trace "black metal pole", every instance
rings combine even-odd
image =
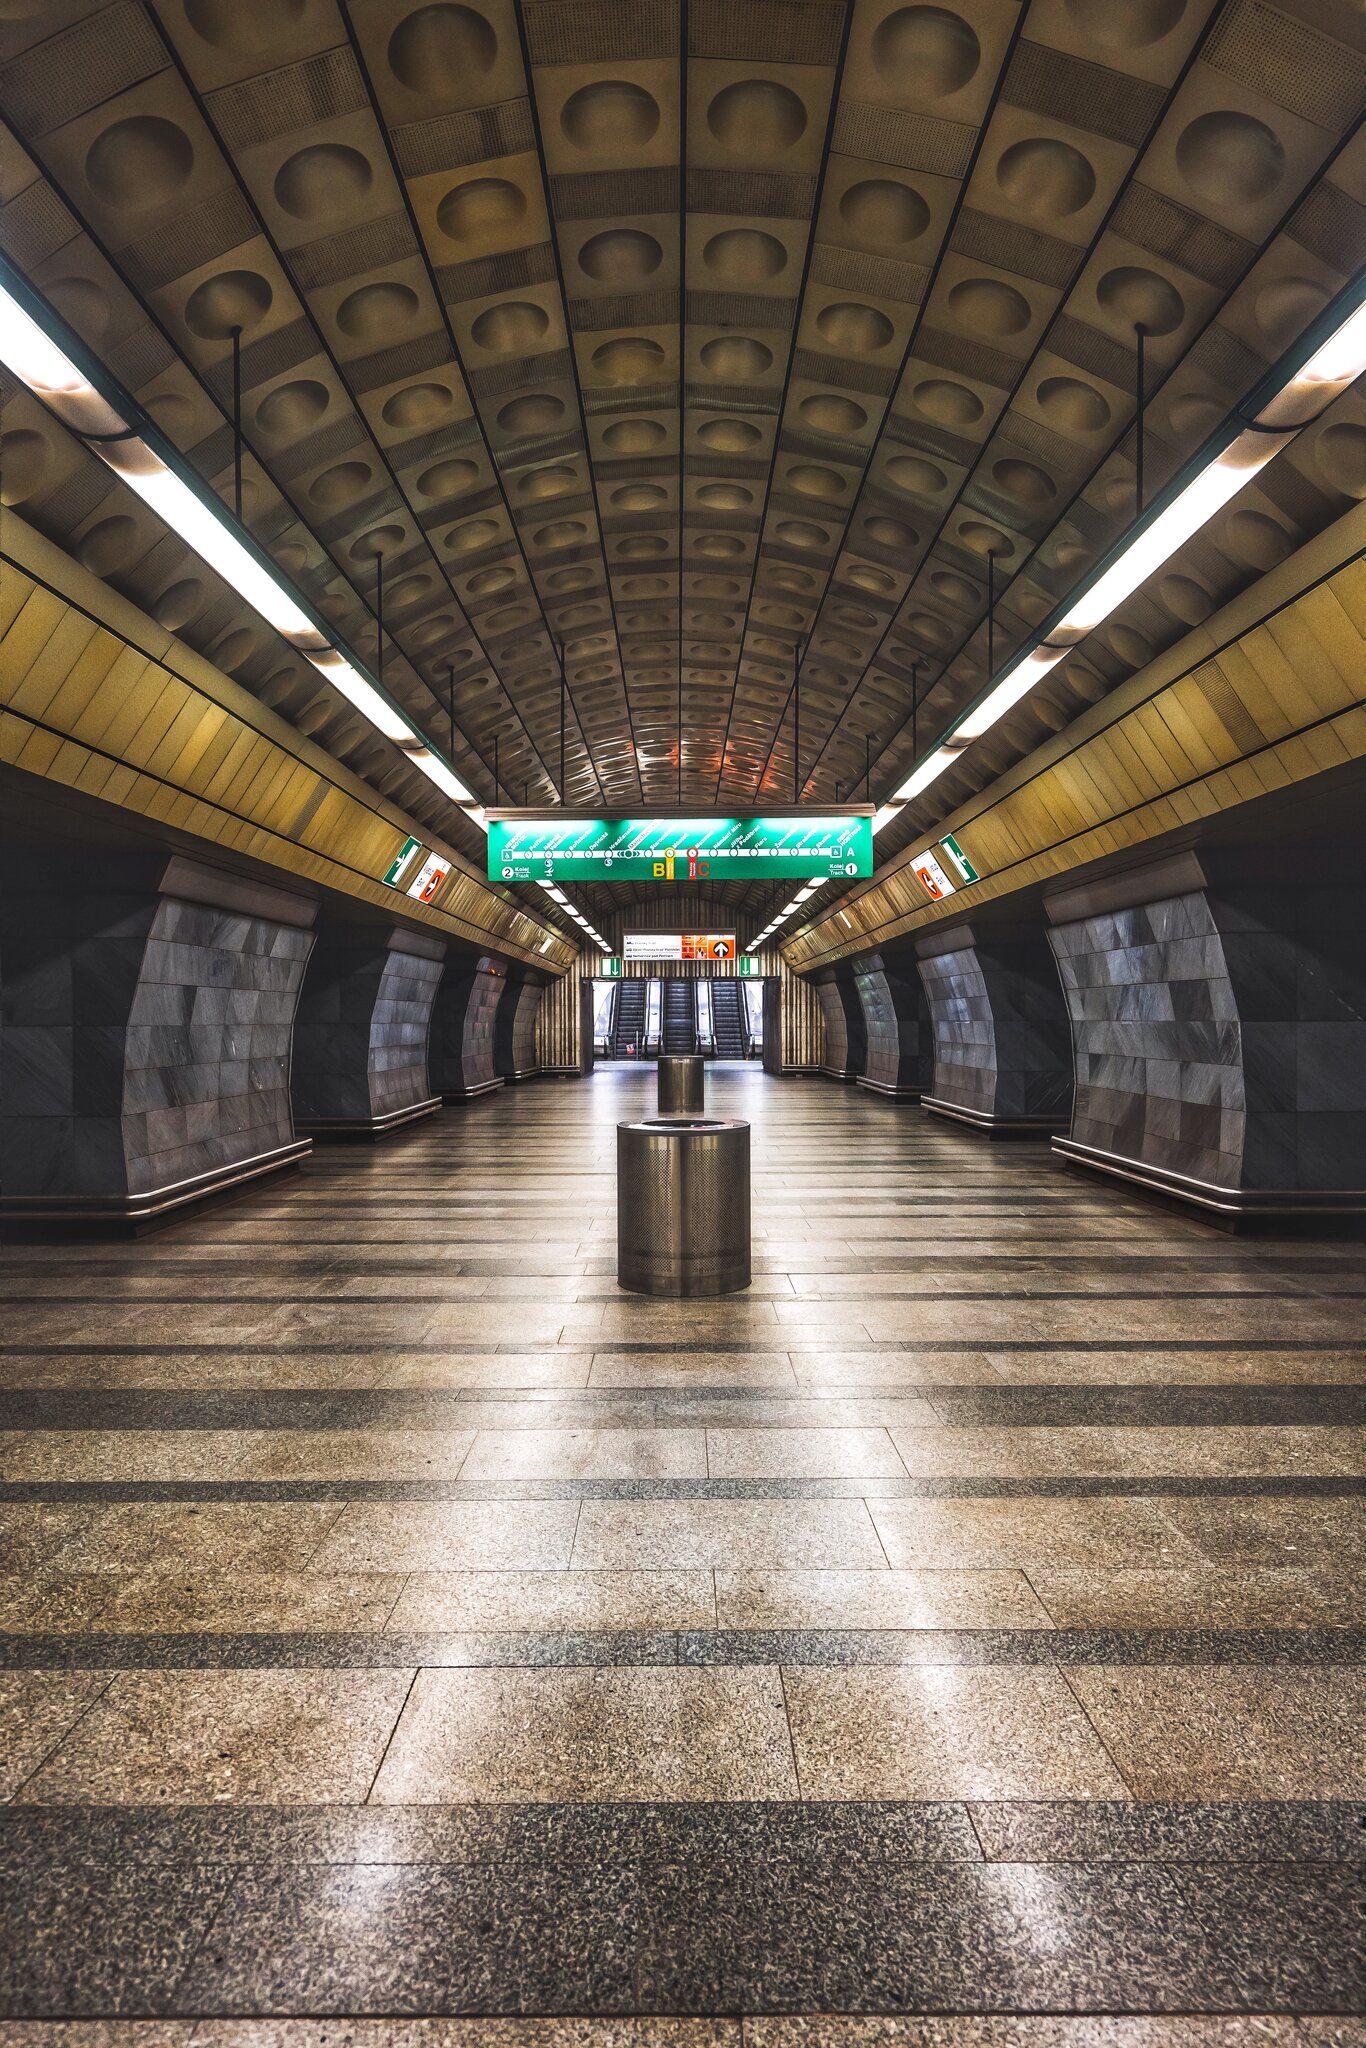
[[[1146,326],[1140,322],[1135,327],[1137,350],[1136,387],[1135,445],[1136,512],[1141,515],[1144,507],[1144,448],[1146,379],[1145,364]]]
[[[558,651],[561,671],[560,714],[560,756],[559,797],[563,806],[566,800],[565,783],[566,707],[566,696],[567,684],[565,672],[563,644]]]
[[[243,508],[241,406],[241,342],[242,330],[239,324],[231,328],[234,453],[234,509],[237,522],[242,524]]]
[[[988,596],[987,619],[987,680],[989,683],[994,672],[994,616],[995,594],[995,570],[996,550],[992,549],[988,551]]]
[[[870,801],[871,750],[872,734],[865,733],[865,801]]]
[[[799,645],[794,651],[794,678],[793,687],[794,709],[794,766],[793,770],[794,808],[800,804],[799,762],[800,756],[800,676],[801,650]]]
[[[377,551],[375,558],[376,562],[377,586],[376,611],[377,619],[377,647],[376,672],[378,681],[383,684],[384,638],[384,587],[383,554]]]
[[[499,735],[495,731],[494,740],[494,767],[495,789],[495,801],[501,795],[501,787],[499,767]]]
[[[455,695],[453,664],[448,663],[448,703],[450,734],[450,758],[454,768],[456,745]]]
[[[911,676],[912,692],[911,715],[911,767],[913,772],[918,760],[918,740],[917,729],[919,688],[918,681],[920,663],[918,660],[912,663]]]

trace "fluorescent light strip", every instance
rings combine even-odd
[[[0,359],[60,420],[269,625],[306,658],[377,731],[400,748],[413,766],[458,804],[481,830],[488,830],[484,810],[475,795],[384,692],[331,637],[319,620],[310,616],[280,572],[248,546],[227,511],[193,485],[171,445],[155,432],[143,433],[138,407],[122,392],[115,406],[29,308],[30,304],[65,332],[58,316],[0,258]]]
[[[1357,284],[1355,302],[1334,330],[1268,392],[1265,384],[1244,409],[1235,412],[1205,444],[1193,474],[1158,498],[1109,560],[1067,605],[1049,619],[1034,642],[1011,659],[987,693],[955,722],[872,820],[873,834],[879,833],[911,801],[945,773],[971,742],[983,736],[1207,523],[1335,398],[1366,370],[1366,285]]]

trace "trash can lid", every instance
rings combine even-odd
[[[618,1124],[618,1131],[639,1131],[657,1135],[693,1134],[743,1130],[751,1128],[747,1120],[680,1115],[653,1117],[623,1121]]]

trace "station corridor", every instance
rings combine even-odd
[[[1059,1170],[1037,1144],[997,1144],[824,1081],[775,1081],[752,1066],[709,1070],[709,1107],[753,1122],[755,1278],[730,1301],[659,1302],[617,1290],[613,1127],[646,1106],[654,1069],[625,1063],[578,1083],[506,1090],[379,1148],[332,1147],[289,1178],[133,1243],[11,1246],[3,1256],[1,2004],[11,2018],[148,2022],[61,2041],[427,2042],[737,2044],[753,2044],[1069,2042],[1024,2016],[1065,2016],[1086,2043],[1333,2042],[1359,1992],[1360,1504],[1364,1255],[1360,1242],[1240,1238]]]

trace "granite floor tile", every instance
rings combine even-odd
[[[194,1501],[129,1503],[85,1511],[82,1522],[48,1561],[63,1572],[118,1572],[184,1568],[199,1571],[234,1568],[246,1571],[288,1572],[305,1566],[341,1510],[333,1503]]]
[[[98,1511],[92,1508],[41,1502],[0,1503],[0,1572],[13,1573],[29,1571],[46,1563],[95,1519]]]
[[[415,1478],[456,1477],[475,1439],[473,1430],[353,1429],[170,1430],[38,1431],[10,1432],[0,1445],[0,1479],[110,1480]]]
[[[234,1801],[270,1804],[344,1802],[365,1799],[413,1677],[409,1671],[191,1671],[121,1672],[18,1794],[23,1801],[47,1804],[153,1804]]]
[[[1079,1569],[1044,1565],[1030,1568],[1030,1581],[1037,1596],[1059,1628],[1119,1627],[1285,1628],[1356,1624],[1366,1618],[1366,1591],[1359,1576],[1333,1576],[1301,1570],[1202,1567]]]
[[[948,1350],[933,1352],[869,1347],[855,1351],[793,1349],[790,1354],[796,1378],[805,1387],[844,1386],[914,1388],[922,1386],[995,1384],[1007,1377],[986,1354]]]
[[[1143,1499],[1000,1498],[996,1499],[870,1500],[869,1512],[891,1564],[902,1567],[1031,1570],[1036,1566],[1097,1568],[1127,1565],[1156,1567],[1191,1563],[1196,1553],[1174,1526],[1166,1503]]]
[[[91,1672],[0,1671],[0,1799],[11,1799],[42,1765],[109,1683],[109,1673]]]
[[[722,1428],[707,1430],[708,1470],[712,1477],[743,1478],[822,1477],[902,1477],[906,1471],[886,1428],[807,1427]],[[924,1406],[922,1420],[934,1421],[934,1411]]]
[[[783,1675],[802,1796],[815,1799],[872,1798],[955,1798],[976,1799],[1122,1796],[1125,1788],[1095,1731],[1058,1672],[1050,1669],[973,1669],[940,1666],[905,1670],[842,1670],[788,1669]]]
[[[636,1353],[604,1351],[594,1352],[588,1383],[592,1388],[641,1389],[712,1387],[796,1390],[797,1379],[787,1351],[717,1352],[704,1349]]]
[[[1173,1500],[1165,1505],[1169,1518],[1197,1553],[1216,1566],[1326,1569],[1335,1572],[1352,1572],[1366,1551],[1366,1501],[1359,1499],[1280,1498],[1246,1496]]]
[[[454,1572],[416,1571],[408,1578],[387,1623],[391,1630],[425,1632],[615,1629],[662,1629],[710,1627],[715,1623],[715,1597],[712,1574],[706,1570],[610,1571],[484,1571]]]
[[[757,1667],[726,1670],[421,1671],[370,1795],[379,1803],[464,1800],[742,1799],[791,1797],[796,1791],[781,1680],[775,1670]]]
[[[633,1428],[572,1429],[524,1427],[512,1429],[481,1429],[461,1470],[466,1481],[495,1481],[512,1479],[669,1478],[703,1477],[707,1470],[706,1434],[701,1429]]]
[[[568,1567],[581,1511],[579,1501],[503,1501],[357,1502],[345,1506],[311,1561],[311,1570],[324,1574],[340,1572],[545,1571]]]
[[[97,1632],[126,1633],[367,1631],[383,1627],[404,1584],[403,1576],[236,1571],[184,1571],[45,1573],[0,1583],[0,1629],[30,1633]]]
[[[1134,1797],[1152,1799],[1330,1799],[1358,1797],[1363,1782],[1366,1675],[1347,1669],[1250,1670],[1228,1666],[1169,1668],[1109,1666],[1072,1669],[1067,1677]]]
[[[1186,1864],[1177,1869],[1176,1880],[1194,1917],[1203,1926],[1249,2003],[1278,2010],[1356,2014],[1359,2026],[1363,2009],[1362,1888],[1360,1869],[1331,1864],[1271,1865],[1254,1863],[1244,1866]]]
[[[721,1570],[716,1573],[717,1625],[722,1628],[769,1629],[1048,1628],[1050,1616],[1021,1572],[1016,1571],[796,1570],[789,1571]]]
[[[884,1569],[886,1556],[866,1506],[860,1501],[819,1501],[774,1499],[636,1500],[589,1500],[582,1504],[571,1562],[576,1569],[707,1568],[744,1565],[784,1569]]]
[[[588,1385],[593,1356],[591,1352],[545,1350],[520,1352],[485,1352],[434,1351],[399,1354],[383,1369],[382,1384],[388,1387],[442,1389],[471,1388],[535,1391],[580,1389]]]
[[[1141,1801],[1125,1800],[978,1802],[971,1808],[973,1829],[988,1860],[1032,1864],[1156,1861],[1175,1866],[1190,1862],[1248,1864],[1361,1863],[1363,1809],[1359,1803],[1323,1801]]]

